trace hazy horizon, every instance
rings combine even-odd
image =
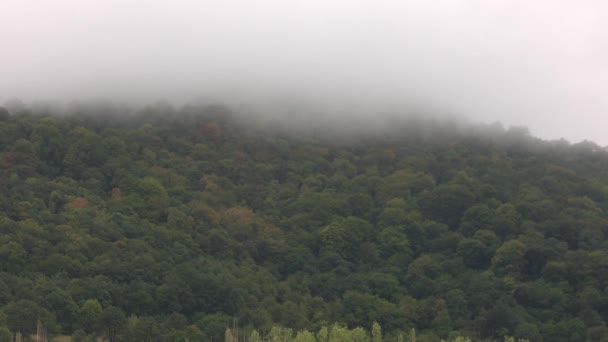
[[[473,122],[502,122],[505,126],[520,125],[529,127],[533,135],[546,139],[589,140],[608,146],[608,96],[608,3],[600,1],[444,1],[340,0],[332,1],[310,0],[211,1],[59,0],[48,2],[29,0],[5,0],[0,3],[0,43],[3,51],[0,63],[0,103],[12,98],[19,98],[26,102],[49,100],[68,102],[75,99],[106,98],[120,102],[145,103],[163,99],[175,103],[215,101],[261,108],[300,103],[338,115],[366,115],[371,119],[383,113],[406,112],[413,108],[435,113],[464,117]]]

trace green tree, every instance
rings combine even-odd
[[[511,240],[505,242],[496,252],[496,253],[492,259],[492,266],[496,273],[500,275],[519,274],[522,270],[525,264],[525,258],[524,258],[526,250],[525,246],[521,241],[515,240]]]
[[[378,323],[374,321],[372,325],[371,336],[372,334],[372,342],[381,342],[382,340],[382,331],[381,327]]]
[[[169,196],[165,188],[157,179],[150,177],[146,177],[137,181],[133,190],[133,194],[129,196],[129,200],[140,217],[156,221],[161,221],[166,220],[169,203]]]
[[[249,342],[263,342],[262,338],[258,332],[258,331],[254,329],[251,333],[249,338]]]
[[[0,327],[0,342],[12,342],[13,340],[13,335],[11,331],[8,328],[4,327]],[[1,110],[0,112],[0,117],[1,115]],[[1,116],[0,119],[1,121]]]
[[[27,300],[21,300],[17,302],[12,302],[5,306],[4,311],[6,318],[7,327],[12,331],[30,335],[35,333],[38,320],[52,333],[55,328],[55,318],[52,313],[41,307],[34,302]]]
[[[227,342],[235,342],[237,341],[232,333],[232,331],[230,328],[226,328],[225,332],[224,341]]]
[[[461,185],[451,184],[436,186],[432,191],[428,191],[421,194],[419,201],[420,206],[424,213],[430,218],[441,222],[447,224],[451,227],[456,227],[463,214],[471,205],[475,198],[473,193],[468,189]]]
[[[101,325],[109,341],[112,342],[118,341],[118,338],[126,326],[127,321],[126,317],[124,313],[120,308],[113,306],[109,306],[103,310],[101,317]]]
[[[85,332],[90,333],[96,333],[100,330],[102,323],[103,314],[103,310],[101,304],[95,299],[89,299],[84,302],[80,308],[79,313],[79,324]]]
[[[4,121],[8,121],[10,119],[10,115],[9,111],[5,108],[4,107],[0,107],[0,122]]]
[[[77,329],[79,330],[74,331],[72,335],[72,342],[85,342],[87,339],[87,335],[85,331],[81,329]]]

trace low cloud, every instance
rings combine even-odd
[[[608,124],[608,5],[603,1],[527,1],[519,0],[475,1],[309,0],[211,1],[59,0],[53,1],[5,0],[0,3],[0,99],[20,98],[25,101],[48,100],[68,101],[85,98],[108,98],[120,101],[144,102],[165,99],[176,103],[214,101],[263,108],[307,107],[339,115],[359,115],[373,120],[380,113],[406,112],[413,109],[466,117],[470,120],[484,122],[500,121],[507,125],[527,125],[535,135],[551,139],[563,137],[573,141],[587,139],[608,145],[605,129]]]

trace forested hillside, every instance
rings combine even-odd
[[[504,130],[500,126],[456,127],[448,122],[417,120],[396,121],[386,125],[390,130],[366,129],[364,124],[345,132],[338,127],[292,127],[249,120],[216,107],[153,108],[131,113],[75,113],[59,116],[0,110],[0,335],[16,332],[34,333],[39,319],[51,335],[96,334],[113,341],[224,341],[227,327],[238,327],[242,336],[250,336],[254,328],[263,336],[279,326],[316,332],[335,323],[371,330],[374,321],[381,325],[385,341],[396,341],[416,329],[418,341],[437,341],[460,335],[478,339],[501,339],[506,335],[537,341],[608,341],[608,152],[591,143],[546,142],[532,137],[523,129]]]

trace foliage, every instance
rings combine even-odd
[[[477,340],[500,340],[506,335],[534,341],[602,340],[608,338],[608,242],[608,151],[591,143],[570,144],[537,140],[521,130],[488,130],[482,127],[457,128],[449,123],[418,121],[394,122],[380,134],[362,127],[354,136],[328,127],[264,128],[276,124],[239,116],[219,106],[171,109],[161,106],[119,115],[116,108],[103,115],[83,105],[77,113],[58,116],[0,112],[0,326],[5,332],[35,334],[37,319],[53,334],[73,334],[83,341],[87,335],[100,335],[111,341],[220,341],[228,336],[226,327],[238,326],[240,338],[309,341],[350,340],[457,340],[458,335]]]

